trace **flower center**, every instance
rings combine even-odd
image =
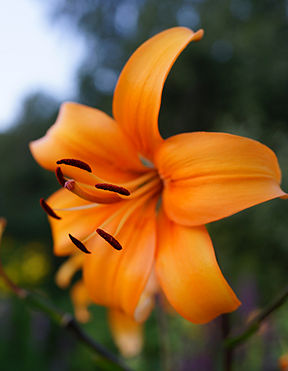
[[[63,173],[61,166],[56,167],[55,174],[58,181],[61,186],[89,203],[82,206],[60,209],[52,209],[43,198],[39,201],[45,212],[51,217],[57,219],[61,219],[57,212],[80,210],[93,207],[97,208],[101,204],[107,204],[118,203],[119,207],[117,207],[116,211],[90,234],[80,241],[71,234],[69,234],[70,240],[78,249],[87,254],[91,253],[85,246],[86,242],[96,235],[102,238],[116,250],[121,250],[122,246],[117,239],[117,236],[128,219],[136,210],[146,205],[150,200],[160,196],[162,188],[162,182],[155,168],[150,168],[144,173],[132,180],[119,184],[112,184],[94,174],[90,165],[78,159],[69,159],[65,158],[57,161],[57,165],[64,165],[64,169],[71,166],[80,169],[87,173],[91,184],[87,184],[75,179],[70,178]],[[112,235],[105,230],[105,227],[112,224],[116,225]]]

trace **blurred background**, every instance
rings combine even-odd
[[[28,142],[44,135],[55,119],[61,102],[71,100],[96,107],[111,114],[113,91],[120,71],[135,48],[152,35],[164,29],[178,25],[205,29],[205,36],[200,43],[190,45],[181,55],[172,69],[165,86],[160,115],[160,130],[164,137],[181,132],[202,130],[221,131],[247,136],[263,142],[276,152],[283,172],[283,189],[288,191],[288,100],[288,4],[287,0],[117,0],[12,0],[2,5],[0,20],[0,107],[0,150],[1,166],[0,189],[0,215],[9,220],[1,249],[2,260],[8,274],[18,284],[41,292],[52,300],[59,309],[73,311],[68,292],[57,287],[54,279],[55,271],[64,260],[52,256],[52,242],[47,218],[39,207],[39,197],[48,197],[58,186],[54,176],[37,165],[28,151]],[[275,200],[245,211],[209,226],[218,259],[223,272],[244,305],[229,317],[235,329],[244,325],[248,317],[269,302],[287,285],[288,253],[287,231],[288,225],[287,201]],[[21,370],[97,370],[94,356],[67,333],[53,325],[43,315],[31,311],[10,295],[0,280],[0,367],[2,371]],[[204,326],[192,325],[178,316],[168,314],[169,340],[173,350],[172,356],[177,370],[221,370],[219,357],[220,319]],[[277,360],[284,352],[288,352],[288,321],[286,305],[269,319],[258,334],[236,352],[235,370],[278,370]],[[145,325],[145,345],[142,355],[128,362],[136,370],[158,370],[161,366],[160,335],[154,313]],[[84,327],[99,342],[116,352],[106,321],[105,310],[96,306],[91,308],[93,320]]]

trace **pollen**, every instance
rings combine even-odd
[[[76,159],[62,159],[55,162],[59,165],[62,164],[79,168],[86,171],[91,173],[92,171],[91,167],[86,163],[80,160]]]
[[[69,233],[69,237],[73,244],[83,252],[87,254],[88,254],[92,253],[87,249],[83,243],[74,237],[70,234]]]
[[[40,200],[40,205],[45,212],[50,216],[56,219],[60,220],[62,218],[58,216],[54,211],[47,203],[42,197]]]
[[[99,183],[94,186],[98,189],[105,190],[117,193],[123,195],[128,196],[130,195],[130,191],[127,189],[126,188],[111,184],[105,183]]]
[[[120,243],[111,235],[103,230],[99,228],[96,231],[100,236],[101,237],[107,242],[115,249],[118,250],[122,250],[122,247]]]

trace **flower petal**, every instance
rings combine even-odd
[[[88,307],[91,302],[91,300],[89,296],[86,288],[82,280],[77,282],[73,285],[73,286],[71,290],[71,298],[74,306],[75,316],[78,321],[82,323],[84,323],[88,322],[90,318],[90,314],[88,310]]]
[[[143,344],[142,325],[137,322],[122,312],[114,309],[110,309],[108,313],[109,323],[112,335],[122,355],[127,358],[134,357],[138,355],[141,352]]]
[[[92,204],[89,202],[82,199],[65,189],[61,189],[56,192],[48,199],[48,203],[52,208],[57,210],[57,214],[63,219],[57,220],[53,218],[49,217],[52,233],[54,245],[54,253],[59,256],[73,254],[79,250],[72,244],[68,235],[71,234],[81,241],[103,223],[105,219],[114,213],[120,206],[121,202],[113,204],[105,205]],[[68,208],[67,211],[61,211],[57,209]],[[68,210],[75,207],[75,210]],[[79,207],[84,207],[81,209],[76,209]]]
[[[104,113],[96,109],[74,103],[65,103],[61,107],[56,123],[50,128],[44,137],[31,143],[30,148],[33,155],[40,165],[50,170],[54,170],[56,166],[56,161],[63,159],[70,158],[80,160],[85,162],[91,166],[94,173],[98,176],[111,182],[115,181],[119,182],[131,179],[136,176],[132,172],[143,172],[144,168],[139,159],[131,143],[114,120]],[[66,165],[65,172],[69,175],[78,179],[82,174],[82,180],[89,179],[90,173]]]
[[[206,323],[221,314],[236,310],[240,303],[232,290],[224,278],[217,263],[212,244],[208,233],[204,226],[196,227],[186,227],[175,223],[168,219],[162,210],[159,215],[157,235],[158,241],[157,245],[156,270],[162,288],[170,303],[180,315],[194,323]]]
[[[116,237],[123,247],[122,251],[116,251],[105,241],[99,237],[95,238],[87,246],[92,253],[87,256],[84,263],[83,271],[85,284],[93,301],[98,304],[121,310],[128,315],[133,316],[141,295],[147,282],[153,265],[155,248],[156,223],[155,210],[156,200],[151,200],[147,205],[135,211],[128,219]],[[112,225],[104,227],[110,232],[109,228],[113,229]],[[120,222],[115,220],[116,225]]]
[[[281,172],[274,152],[264,145],[251,139],[224,133],[213,133],[197,132],[195,133],[187,133],[174,136],[165,141],[156,155],[156,165],[162,178],[164,179],[165,187],[163,198],[165,210],[168,216],[177,223],[193,226],[205,224],[228,216],[262,202],[285,195],[280,188]]]
[[[83,253],[77,251],[77,252],[70,257],[63,263],[61,265],[57,271],[55,277],[56,284],[61,288],[67,288],[71,283],[71,281],[73,277],[76,273],[78,271],[81,269],[84,261],[84,254],[81,254]]]
[[[161,32],[153,37],[140,46],[130,58],[126,64],[120,76],[114,93],[113,106],[113,111],[115,119],[119,123],[126,133],[136,145],[139,152],[149,160],[153,160],[153,154],[156,147],[163,141],[158,130],[158,116],[161,102],[162,90],[167,76],[177,57],[189,42],[201,40],[203,33],[202,29],[195,33],[191,30],[183,27],[177,27]]]

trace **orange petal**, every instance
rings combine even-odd
[[[76,273],[76,272],[80,270],[83,264],[84,260],[84,254],[76,252],[63,263],[61,265],[57,271],[56,273],[55,280],[57,285],[62,288],[67,288],[70,284],[73,277]]]
[[[178,223],[191,226],[205,224],[231,215],[252,206],[286,194],[280,188],[281,174],[277,159],[273,151],[259,142],[243,137],[222,133],[213,133],[198,132],[177,135],[167,139],[156,154],[156,164],[165,184],[163,198],[165,210],[169,218]]]
[[[162,210],[159,215],[157,241],[156,271],[162,288],[170,303],[180,315],[194,323],[206,323],[221,314],[236,310],[240,303],[232,290],[224,278],[217,263],[212,244],[208,233],[204,226],[194,227],[186,227],[175,223],[168,219]]]
[[[113,106],[113,111],[115,119],[119,123],[126,133],[136,145],[139,152],[149,160],[153,160],[153,154],[156,147],[163,141],[158,130],[158,117],[161,101],[163,86],[169,72],[177,57],[189,42],[201,40],[203,33],[202,29],[195,33],[191,30],[183,27],[176,27],[157,34],[140,46],[127,62],[120,76],[114,93]]]
[[[134,319],[139,323],[143,322],[147,319],[155,305],[155,296],[159,291],[159,283],[156,275],[154,266],[153,266],[145,287],[143,290],[134,313]]]
[[[142,325],[135,321],[133,319],[122,312],[114,309],[114,310],[110,309],[108,313],[109,319],[109,323],[111,331],[113,338],[121,353],[124,357],[128,358],[136,356],[141,352],[143,344]]]
[[[120,206],[121,202],[113,204],[105,205],[92,204],[89,202],[82,199],[65,189],[61,189],[56,192],[48,199],[48,203],[53,209],[72,208],[83,206],[88,208],[63,211],[57,210],[57,214],[63,219],[57,220],[53,218],[49,217],[52,233],[54,245],[54,251],[55,255],[66,255],[73,254],[79,250],[71,243],[68,235],[69,233],[81,241],[105,221],[104,220],[114,213]]]
[[[111,247],[108,243],[99,237],[92,240],[87,246],[92,253],[86,256],[83,269],[84,279],[86,286],[93,301],[98,304],[118,309],[133,317],[134,313],[151,271],[154,259],[156,227],[155,210],[156,200],[151,200],[147,205],[136,211],[130,216],[116,237],[123,247],[122,251],[117,251]],[[108,232],[112,234],[108,229],[112,226],[107,226]],[[116,224],[120,222],[115,221]]]
[[[134,172],[143,171],[143,167],[131,143],[114,120],[104,113],[96,109],[74,103],[65,103],[61,107],[56,123],[50,128],[44,137],[31,143],[30,148],[33,155],[40,165],[50,170],[54,170],[56,166],[56,161],[65,158],[70,158],[83,161],[91,166],[94,173],[101,178],[111,182],[117,181],[118,182],[129,180],[135,176]],[[91,175],[86,171],[77,169],[73,167],[64,165],[66,174],[73,178],[84,181],[91,182]]]
[[[71,298],[74,306],[75,316],[78,321],[84,323],[88,322],[90,318],[90,314],[87,308],[91,301],[86,288],[83,282],[84,281],[78,281],[78,282],[74,284],[71,290]]]

